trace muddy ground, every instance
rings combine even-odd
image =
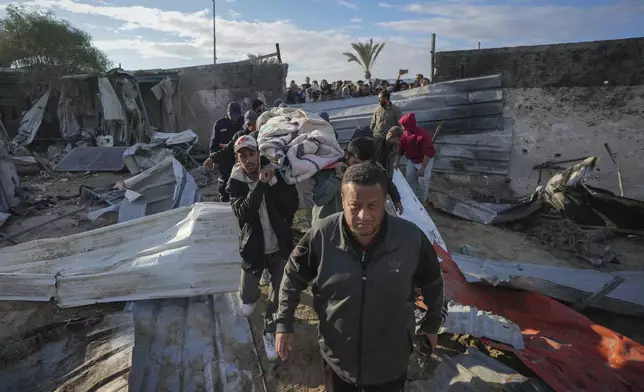
[[[479,256],[498,260],[519,261],[580,268],[594,268],[587,261],[578,257],[580,250],[590,246],[610,247],[620,264],[613,263],[601,268],[605,270],[643,270],[644,266],[640,255],[644,253],[644,242],[641,238],[607,235],[588,238],[577,231],[574,225],[558,220],[539,219],[502,227],[488,226],[459,219],[430,208],[429,212],[450,251],[455,252],[465,250]],[[3,233],[9,235],[28,228],[35,228],[13,239],[20,242],[63,236],[82,232],[115,223],[113,219],[101,218],[94,222],[88,221],[85,210],[51,223],[46,222],[79,207],[79,189],[81,185],[99,187],[112,184],[131,175],[127,173],[97,173],[91,174],[57,173],[21,179],[26,189],[24,197],[29,202],[22,217],[12,217],[1,229]],[[263,304],[257,308],[250,321],[269,391],[287,392],[323,391],[321,363],[317,343],[317,319],[311,307],[311,293],[304,293],[301,305],[297,309],[296,340],[292,358],[286,363],[266,361],[261,337]],[[644,344],[644,324],[641,320],[590,309],[584,313],[595,321]],[[194,172],[195,178],[202,189],[204,201],[218,201],[216,176],[197,168]],[[458,350],[462,338],[443,335],[440,340],[441,350]],[[429,374],[438,362],[435,358],[424,363],[425,368],[418,371],[419,377]],[[44,321],[42,315],[52,316],[51,311],[27,316],[39,327]],[[298,214],[298,226],[306,226],[303,214]],[[11,245],[7,241],[1,240],[0,247]]]

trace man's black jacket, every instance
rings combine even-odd
[[[231,121],[228,117],[225,117],[220,119],[214,124],[213,129],[211,136],[209,148],[210,154],[220,149],[219,145],[227,143],[231,140],[234,134],[241,130],[244,124],[244,120],[240,117],[236,122]]]
[[[228,183],[227,190],[230,196],[231,206],[238,220],[241,232],[239,246],[243,269],[260,277],[265,267],[264,235],[259,212],[262,201],[265,200],[270,221],[279,243],[280,253],[286,260],[293,249],[293,237],[291,229],[294,216],[299,204],[298,193],[295,186],[286,184],[280,173],[276,172],[274,180],[269,183],[258,182],[251,191],[249,184],[249,180],[239,165],[235,165]],[[263,164],[267,164],[268,160],[262,157]]]
[[[257,139],[258,131],[250,132],[248,128],[245,125],[241,130],[235,133],[232,138],[225,146],[220,149],[216,151],[211,151],[210,158],[216,163],[226,162],[234,160],[234,144],[241,136],[250,135],[255,139]]]

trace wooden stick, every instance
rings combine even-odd
[[[615,276],[612,280],[605,284],[601,289],[594,293],[584,298],[580,301],[572,306],[576,311],[581,311],[591,304],[591,302],[597,299],[605,296],[614,290],[626,280],[620,276]]]
[[[436,130],[432,138],[432,144],[435,141],[438,135],[442,129],[444,124],[444,120],[442,120],[439,125],[438,125]]]
[[[612,152],[608,144],[609,143],[604,143],[604,145],[610,157],[615,164],[617,168],[618,180],[618,182],[620,190],[621,197],[624,197],[624,192],[622,178],[620,166],[615,156]]]

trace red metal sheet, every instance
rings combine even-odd
[[[435,243],[435,251],[443,259],[442,266],[445,282],[445,291],[448,298],[462,304],[474,306],[482,310],[487,310],[511,320],[521,327],[526,346],[525,350],[521,351],[497,342],[486,340],[489,345],[514,352],[521,361],[531,369],[556,391],[561,392],[593,391],[602,392],[623,392],[644,391],[644,346],[609,329],[593,323],[590,319],[569,307],[539,293],[518,291],[500,288],[481,287],[467,283],[450,254]]]

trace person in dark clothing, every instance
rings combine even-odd
[[[392,177],[397,153],[397,146],[401,139],[403,132],[403,128],[399,126],[395,126],[390,128],[385,137],[378,136],[374,138],[375,150],[375,157],[377,162],[382,165],[390,178]]]
[[[364,137],[372,138],[373,140],[374,135],[370,127],[365,125],[366,126],[362,126],[355,129],[353,134],[352,135],[351,140],[353,140],[357,138]]]
[[[341,198],[340,187],[342,179],[347,168],[353,165],[361,163],[374,161],[375,157],[375,148],[373,139],[364,137],[351,140],[345,154],[344,159],[339,162],[332,168],[325,168],[314,175],[315,185],[313,192],[313,199],[314,205],[312,211],[312,222],[322,219],[332,214],[342,211],[343,206]],[[403,208],[398,190],[391,178],[387,188],[389,194],[396,209],[399,214],[403,214]],[[384,172],[384,167],[380,166]]]
[[[385,208],[388,179],[383,170],[371,163],[361,163],[348,168],[342,182],[342,195],[343,211],[316,222],[298,243],[288,260],[280,289],[276,340],[277,351],[282,360],[287,360],[293,347],[295,312],[302,292],[312,283],[313,306],[319,317],[319,343],[323,360],[326,390],[330,392],[361,391],[401,392],[405,386],[408,364],[415,338],[423,339],[435,348],[437,333],[445,317],[445,306],[441,268],[432,244],[423,231],[410,221],[387,214]],[[416,333],[415,329],[415,292],[418,287],[422,293],[423,301],[429,310]]]
[[[274,314],[277,308],[279,287],[282,279],[285,262],[293,248],[293,238],[291,230],[293,219],[299,203],[297,190],[294,185],[287,185],[279,172],[265,166],[269,164],[268,159],[260,157],[257,141],[247,134],[237,139],[234,145],[234,151],[237,162],[233,168],[227,189],[230,195],[232,209],[238,220],[240,229],[240,240],[239,247],[242,260],[242,268],[239,293],[242,304],[242,315],[249,317],[261,295],[259,286],[263,270],[268,269],[271,284],[268,296],[268,305],[265,315],[263,339],[267,357],[270,361],[278,359],[274,342],[276,329],[274,321]]]
[[[262,114],[265,110],[265,103],[259,99],[254,99],[252,102],[252,110],[256,112],[258,116]]]
[[[236,102],[230,102],[227,109],[227,116],[219,120],[214,124],[210,142],[210,146],[209,150],[210,154],[209,158],[204,162],[204,166],[212,167],[212,161],[210,157],[231,141],[234,134],[243,128],[243,121],[241,117],[241,106]],[[225,202],[229,201],[229,197],[225,190],[234,162],[232,158],[225,160],[220,160],[218,166],[219,170],[218,189],[220,196],[220,201]]]
[[[223,162],[234,161],[234,144],[240,136],[250,135],[257,139],[256,128],[256,123],[258,116],[256,112],[251,110],[246,112],[244,116],[244,125],[242,129],[234,134],[229,142],[218,150],[210,154],[208,159],[204,162],[204,166],[209,168],[215,170],[220,163]]]

